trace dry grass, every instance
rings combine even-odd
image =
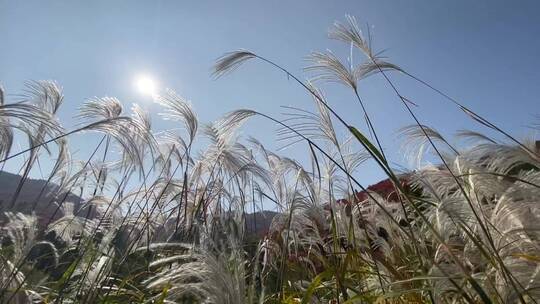
[[[329,36],[353,46],[366,61],[356,64],[345,62],[331,53],[312,53],[307,71],[314,76],[313,82],[304,82],[274,62],[245,50],[228,53],[217,61],[214,76],[221,77],[250,60],[259,60],[284,72],[313,97],[315,111],[287,107],[288,114],[282,121],[252,110],[237,110],[208,125],[201,125],[190,103],[170,89],[154,99],[163,109],[163,118],[177,122],[183,128],[154,131],[148,114],[135,105],[127,115],[120,101],[111,97],[89,99],[80,109],[81,126],[66,133],[55,116],[64,99],[60,85],[49,81],[29,82],[23,100],[9,103],[0,90],[0,156],[2,165],[24,154],[23,177],[13,198],[2,198],[3,224],[0,233],[0,298],[2,303],[410,303],[536,303],[540,298],[540,207],[540,152],[534,141],[520,142],[484,118],[398,66],[386,61],[374,50],[370,32],[365,40],[354,18],[348,16],[346,24],[336,23]],[[390,85],[400,103],[417,124],[402,129],[405,149],[418,166],[413,172],[398,174],[381,148],[382,141],[359,93],[359,81],[376,73]],[[495,134],[486,135],[471,131],[458,131],[458,138],[468,145],[454,145],[439,132],[422,124],[389,76],[393,71],[429,86]],[[41,160],[55,163],[44,185],[56,184],[50,220],[18,212],[17,198],[25,181]],[[279,125],[278,134],[285,147],[303,142],[311,159],[310,167],[271,151],[255,138],[244,141],[235,135],[245,120],[259,116]],[[354,128],[335,112],[330,101],[314,83],[342,82],[352,93],[351,111],[360,111],[366,119],[366,128]],[[273,203],[279,210],[265,238],[249,244],[245,234],[245,213],[259,210],[263,203]],[[87,160],[73,160],[67,140],[71,136],[85,136],[85,132],[99,132],[102,136]],[[364,163],[373,161],[388,178],[383,190],[372,191],[357,181]],[[14,131],[22,131],[30,142],[27,149],[14,153],[12,147]],[[84,200],[80,206],[67,200],[70,192],[79,194]],[[196,152],[193,146],[203,136],[208,145]],[[439,158],[439,165],[425,166],[425,159]]]

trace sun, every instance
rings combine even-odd
[[[153,96],[157,93],[156,92],[157,87],[155,82],[152,78],[147,75],[140,75],[136,78],[135,83],[135,85],[138,91],[143,94],[146,95]]]

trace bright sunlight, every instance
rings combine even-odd
[[[150,76],[146,75],[141,75],[137,76],[135,81],[135,85],[137,89],[140,93],[145,95],[152,96],[156,94],[156,91],[157,87],[155,81]]]
[[[536,92],[540,75],[540,1],[311,1],[72,1],[59,5],[52,1],[0,1],[0,291],[0,304],[54,303],[107,304],[131,303],[204,304],[531,304],[540,302],[540,109]],[[504,60],[510,53],[519,54],[520,61]]]

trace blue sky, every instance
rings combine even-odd
[[[67,129],[74,127],[76,110],[88,97],[115,96],[128,108],[135,101],[154,114],[159,109],[133,88],[134,77],[141,73],[153,75],[161,87],[169,87],[191,100],[202,122],[209,122],[226,112],[240,108],[251,108],[275,116],[283,112],[282,105],[313,109],[310,97],[299,87],[280,73],[261,63],[251,62],[233,74],[218,80],[211,79],[211,68],[216,58],[228,51],[245,48],[272,59],[301,76],[305,56],[313,51],[330,49],[345,59],[349,52],[348,46],[326,39],[327,30],[335,20],[343,20],[346,14],[354,15],[361,24],[370,23],[376,50],[385,49],[389,60],[453,96],[519,138],[533,134],[527,125],[533,123],[540,111],[537,93],[540,76],[540,18],[540,5],[535,1],[255,1],[0,1],[0,80],[8,94],[8,100],[14,100],[13,94],[20,93],[26,80],[55,79],[63,86],[66,100],[59,115]],[[412,122],[386,84],[379,76],[360,83],[360,91],[386,148],[394,160],[399,161],[397,130]],[[459,129],[470,128],[487,132],[438,96],[400,75],[391,75],[403,94],[420,105],[415,110],[423,122],[448,135]],[[350,92],[338,84],[323,85],[331,105],[349,121],[363,128],[362,114]],[[242,134],[256,136],[271,149],[277,147],[274,125],[258,118],[247,124]],[[97,144],[83,135],[71,139],[72,148],[82,155]],[[368,165],[360,178],[368,184],[383,176]],[[281,153],[305,160],[305,147],[297,147]],[[155,121],[156,128],[175,127]],[[17,161],[6,168],[16,170]]]

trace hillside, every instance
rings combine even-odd
[[[21,176],[6,172],[0,172],[0,210],[4,211],[8,209],[13,212],[14,211],[29,214],[34,211],[38,217],[41,223],[45,223],[54,215],[53,219],[57,219],[63,215],[62,210],[57,210],[58,206],[56,202],[57,198],[63,199],[66,194],[58,192],[58,186],[52,183],[48,183],[44,180],[36,179],[26,179],[16,201],[13,209],[9,208],[14,195],[21,180]],[[81,204],[82,200],[80,197],[70,192],[64,201],[72,203],[76,209]]]
[[[59,218],[64,215],[61,209],[57,210],[58,206],[55,198],[63,199],[66,193],[58,193],[58,185],[51,183],[47,184],[46,180],[36,179],[27,179],[24,183],[21,191],[16,201],[15,206],[11,211],[16,211],[28,214],[35,212],[38,217],[41,224],[45,224],[55,213],[53,220]],[[266,210],[245,215],[245,225],[246,231],[249,235],[254,234],[258,237],[263,237],[267,232],[273,217],[278,213]],[[0,207],[2,212],[10,207],[11,201],[21,179],[19,175],[6,172],[0,172]],[[66,198],[66,202],[73,203],[75,211],[81,204],[84,199],[73,193],[69,193]],[[4,218],[0,217],[3,223]],[[33,208],[35,203],[35,210]]]

